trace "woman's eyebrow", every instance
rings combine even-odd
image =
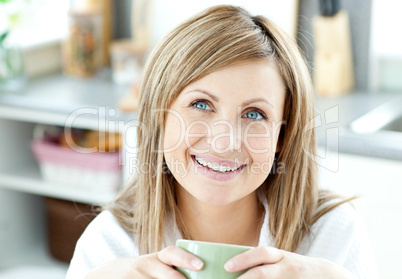
[[[272,103],[267,100],[263,98],[254,98],[256,99],[252,99],[247,101],[243,103],[243,106],[247,106],[253,103],[260,102],[264,102],[268,104],[271,108],[275,109],[275,108]]]
[[[264,98],[253,98],[255,99],[248,100],[243,103],[243,106],[247,106],[253,103],[260,102],[264,102],[274,109],[275,109],[274,105],[266,99]],[[218,97],[211,93],[205,90],[201,89],[197,89],[184,93],[186,94],[190,93],[197,92],[203,93],[207,95],[213,100],[217,102],[219,102],[220,99]]]
[[[212,99],[217,102],[219,102],[220,99],[218,97],[211,93],[205,90],[201,89],[194,89],[196,90],[192,90],[185,93],[185,94],[197,92],[203,93],[207,95]]]

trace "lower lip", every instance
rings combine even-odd
[[[235,171],[231,171],[223,173],[216,172],[207,167],[205,167],[201,165],[195,160],[194,156],[190,156],[194,162],[195,166],[200,173],[211,179],[219,181],[227,181],[232,179],[241,173],[245,166],[246,165],[244,165]]]

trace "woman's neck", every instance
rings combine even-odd
[[[206,241],[233,244],[252,246],[258,246],[260,232],[264,217],[265,210],[258,202],[257,194],[254,192],[240,200],[224,206],[216,206],[203,203],[197,200],[193,197],[184,189],[179,189],[177,193],[178,206],[181,213],[181,217],[190,235],[191,239],[201,241]]]

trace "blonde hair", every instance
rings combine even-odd
[[[295,252],[312,224],[325,213],[344,201],[328,204],[335,197],[326,192],[319,191],[317,185],[317,165],[307,154],[316,154],[316,137],[314,128],[304,132],[304,129],[314,117],[314,97],[309,72],[294,40],[278,28],[273,22],[262,16],[252,16],[244,9],[234,6],[224,5],[210,8],[194,16],[169,33],[156,47],[147,62],[140,91],[140,102],[137,120],[150,130],[138,129],[138,145],[142,150],[138,154],[138,162],[153,167],[152,171],[140,172],[132,183],[124,188],[114,202],[107,207],[116,217],[124,229],[134,234],[141,254],[159,251],[164,244],[165,226],[169,217],[173,220],[184,238],[190,238],[182,221],[176,202],[174,177],[166,171],[162,150],[165,124],[164,112],[187,85],[217,70],[239,62],[251,59],[273,59],[276,63],[286,88],[284,115],[285,124],[282,128],[280,138],[281,151],[277,155],[277,161],[285,164],[286,172],[272,172],[259,188],[268,201],[269,211],[269,227],[277,248]]]

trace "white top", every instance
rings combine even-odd
[[[324,258],[344,267],[353,273],[357,279],[365,279],[378,278],[374,257],[365,227],[358,213],[348,204],[343,204],[323,216],[312,226],[311,231],[303,240],[301,245],[296,253],[313,257]],[[123,229],[110,211],[104,211],[91,222],[77,243],[75,251],[67,273],[66,279],[81,279],[93,268],[118,257],[134,257],[139,255],[138,247],[134,243],[133,236]],[[274,242],[269,232],[268,219],[268,208],[265,201],[264,206],[266,210],[264,222],[260,233],[259,246],[274,246]],[[176,240],[182,238],[176,226],[168,225],[166,239],[167,245],[175,245]]]

